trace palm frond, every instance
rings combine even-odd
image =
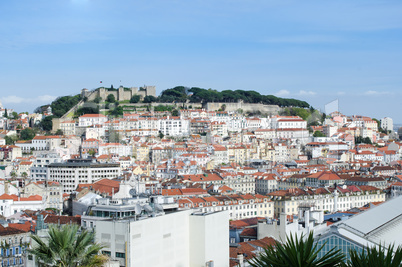
[[[324,245],[318,247],[318,243],[314,242],[313,234],[311,232],[305,240],[303,234],[300,238],[295,235],[289,235],[285,243],[284,244],[278,241],[276,241],[274,246],[270,246],[264,249],[264,251],[252,259],[249,264],[254,267],[291,267],[332,267],[341,265],[344,259],[343,253],[339,250],[332,249],[324,256],[320,258],[318,256],[319,252],[323,249]]]

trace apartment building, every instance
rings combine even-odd
[[[78,184],[86,184],[93,183],[98,180],[105,178],[110,179],[117,178],[120,174],[120,163],[99,163],[90,159],[71,159],[66,162],[60,163],[53,163],[48,165],[49,170],[47,180],[52,181],[59,182],[63,187],[63,193],[72,193],[78,186]]]

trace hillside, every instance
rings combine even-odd
[[[276,110],[276,114],[284,112],[287,114],[298,115],[302,117],[308,117],[314,110],[307,102],[295,99],[282,98],[271,95],[262,95],[256,91],[236,90],[229,90],[219,91],[211,89],[205,89],[197,87],[190,87],[179,86],[169,89],[163,90],[158,97],[150,95],[145,96],[133,95],[130,100],[119,101],[112,94],[106,95],[104,100],[97,97],[90,100],[81,94],[70,96],[63,96],[58,98],[50,104],[54,116],[47,116],[42,122],[42,127],[46,130],[52,130],[52,118],[76,118],[84,114],[93,113],[102,113],[106,115],[120,116],[124,112],[128,112],[142,110],[148,110],[152,107],[156,111],[170,111],[181,108],[190,108],[201,103],[235,103],[240,102],[266,106],[268,105],[277,106]],[[43,111],[48,105],[44,105],[35,110],[37,113]],[[105,92],[110,92],[112,89],[105,88]]]
[[[310,106],[307,102],[299,100],[286,98],[282,98],[271,95],[262,95],[256,91],[248,90],[229,90],[219,91],[211,89],[206,89],[195,87],[190,87],[178,86],[171,89],[167,89],[163,91],[158,98],[159,102],[169,102],[178,101],[182,102],[187,100],[192,103],[209,102],[237,102],[241,100],[246,103],[260,103],[268,105],[277,105],[281,107],[288,107],[290,106],[294,107],[309,108]]]

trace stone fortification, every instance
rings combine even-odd
[[[229,103],[221,102],[211,102],[203,103],[203,108],[204,108],[208,111],[214,111],[218,110],[222,108],[222,105],[226,105],[225,110],[228,111],[237,111],[240,109],[244,111],[242,112],[255,112],[259,111],[262,113],[266,113],[270,115],[277,115],[279,112],[281,108],[277,105],[267,105],[259,103],[245,103],[241,101],[232,103],[234,102]]]
[[[132,87],[128,88],[121,86],[117,89],[110,89],[102,87],[94,90],[90,91],[86,89],[82,89],[81,94],[83,97],[87,97],[88,101],[92,101],[99,96],[104,102],[110,94],[114,95],[115,99],[118,101],[130,100],[134,95],[139,95],[142,99],[147,96],[152,96],[156,97],[156,91],[155,86],[146,86],[138,88],[139,87]]]

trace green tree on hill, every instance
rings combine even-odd
[[[102,98],[98,96],[96,97],[95,98],[93,101],[98,104],[102,101]]]
[[[17,135],[12,135],[8,136],[8,135],[4,137],[5,141],[6,141],[6,145],[14,145],[15,143],[18,139]]]
[[[115,108],[111,111],[110,112],[111,115],[116,116],[122,116],[123,114],[123,108],[120,106],[119,106]]]
[[[20,138],[23,140],[32,140],[35,136],[36,135],[35,131],[31,128],[27,128],[23,129],[20,133]]]
[[[313,135],[313,137],[325,137],[325,133],[324,135],[321,131],[315,131]]]
[[[143,102],[144,103],[152,103],[157,101],[157,98],[153,96],[148,95],[150,96],[145,96]]]
[[[112,103],[116,102],[115,96],[113,94],[109,94],[106,99],[107,102]]]
[[[52,129],[52,118],[53,120],[54,116],[48,116],[41,120],[41,121],[39,125],[44,131],[51,131]]]
[[[179,116],[179,111],[177,109],[173,109],[175,110],[172,110],[172,116]]]
[[[130,103],[139,103],[140,101],[140,96],[138,95],[133,95],[130,100]]]
[[[77,94],[79,95],[71,96],[65,96],[57,98],[56,100],[51,103],[52,112],[53,114],[56,118],[60,118],[79,102],[81,99],[81,95]]]

